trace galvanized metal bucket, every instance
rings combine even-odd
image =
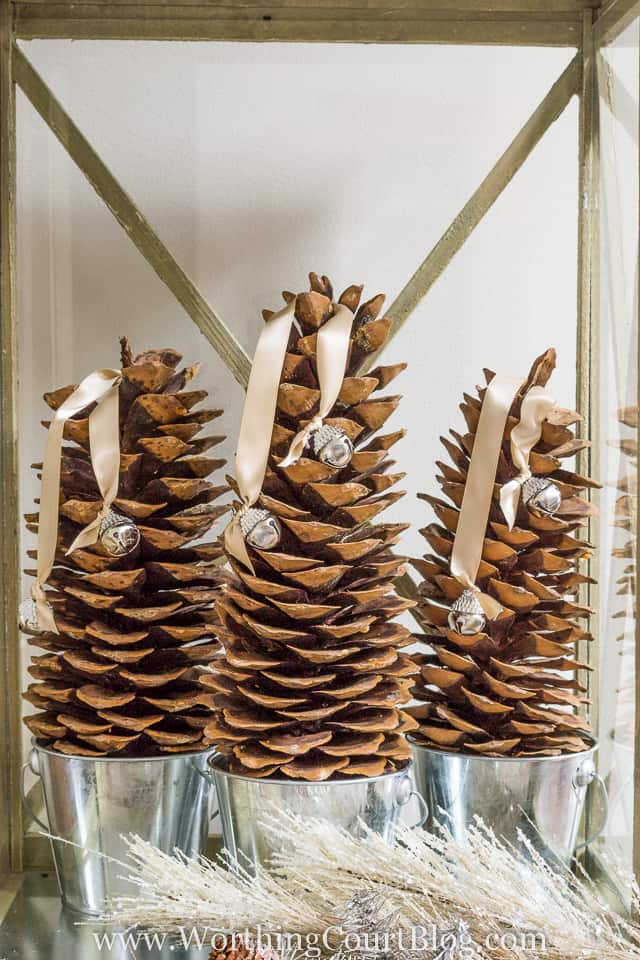
[[[389,842],[393,839],[393,829],[410,800],[415,797],[421,811],[415,827],[422,826],[426,818],[426,807],[414,788],[410,764],[401,770],[377,777],[315,782],[286,779],[259,779],[230,773],[223,758],[213,757],[210,762],[211,773],[205,773],[216,788],[225,849],[249,871],[258,864],[268,867],[274,853],[283,848],[264,827],[263,822],[267,817],[288,812],[304,819],[319,818],[330,821],[356,835],[363,833],[363,824]]]
[[[602,821],[581,847],[590,843],[605,830],[608,811],[608,798],[605,783],[596,771],[594,761],[597,744],[580,753],[549,757],[515,758],[494,758],[441,751],[425,747],[409,737],[413,752],[416,784],[428,807],[425,829],[435,832],[439,824],[445,825],[461,841],[477,815],[499,837],[518,845],[518,832],[522,833],[548,862],[569,863],[576,849],[576,839],[587,792],[594,784],[600,788],[602,796]]]
[[[171,755],[154,758],[91,758],[65,755],[34,745],[23,769],[23,798],[29,813],[42,829],[61,840],[51,840],[62,901],[68,908],[86,915],[98,915],[104,912],[108,898],[118,895],[134,895],[136,888],[121,878],[126,871],[122,864],[110,861],[124,860],[126,851],[123,835],[137,834],[165,852],[180,850],[187,854],[197,855],[205,852],[210,820],[210,784],[201,776],[212,751]],[[24,775],[28,768],[41,778],[49,826],[42,823],[29,807],[24,790]]]

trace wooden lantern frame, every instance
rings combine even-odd
[[[640,14],[640,0],[610,0],[601,6],[592,0],[295,0],[139,0],[79,0],[73,3],[54,0],[0,0],[0,431],[0,562],[2,568],[0,630],[0,879],[0,919],[20,884],[20,870],[43,865],[43,838],[25,834],[20,798],[21,736],[20,664],[17,610],[20,599],[17,394],[18,373],[15,280],[15,185],[16,169],[15,89],[18,85],[145,258],[242,385],[246,386],[251,361],[227,326],[191,280],[15,42],[39,38],[156,40],[335,42],[565,46],[576,48],[574,57],[398,295],[387,313],[393,318],[392,335],[398,331],[574,96],[579,98],[579,139],[577,405],[585,415],[585,431],[594,430],[597,389],[599,218],[598,214],[599,138],[595,56],[599,48],[615,40]],[[635,806],[635,864],[640,868],[640,799]],[[597,453],[585,451],[581,468],[597,473]],[[636,796],[640,797],[640,747],[636,747]],[[402,586],[409,595],[416,588],[407,576]],[[637,626],[636,651],[640,663],[640,630]],[[597,643],[588,654],[598,662]],[[638,670],[636,699],[640,702],[640,674]],[[640,714],[635,743],[640,744]]]

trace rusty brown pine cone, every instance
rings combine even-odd
[[[121,464],[118,496],[113,505],[118,513],[135,521],[140,535],[138,547],[123,557],[112,557],[101,543],[65,554],[78,532],[95,517],[102,503],[89,457],[88,410],[66,422],[61,464],[60,512],[56,558],[47,593],[59,631],[31,637],[29,643],[47,652],[33,657],[29,671],[34,679],[24,697],[40,711],[24,720],[39,742],[64,753],[86,755],[143,755],[194,750],[203,747],[203,728],[209,715],[199,702],[198,668],[207,663],[220,647],[210,628],[212,601],[226,575],[217,563],[223,552],[217,542],[199,542],[228,506],[215,504],[228,487],[214,484],[205,478],[226,463],[206,456],[224,437],[198,436],[205,425],[223,411],[197,408],[207,392],[186,390],[199,365],[177,369],[182,357],[172,349],[145,352],[133,360],[127,341],[122,341],[122,380],[119,390],[121,434]],[[55,411],[74,390],[72,385],[44,395],[48,406]],[[37,532],[39,515],[26,515],[28,530]]]
[[[389,451],[405,431],[376,435],[398,405],[399,396],[378,395],[406,364],[376,368],[366,376],[356,375],[364,360],[387,340],[391,319],[377,319],[385,297],[379,295],[359,306],[361,287],[347,287],[339,301],[355,312],[347,371],[337,403],[326,423],[341,429],[356,446],[350,463],[341,469],[328,464],[309,446],[300,460],[287,468],[278,468],[295,434],[318,410],[319,394],[315,362],[317,331],[332,313],[333,292],[328,278],[310,274],[311,292],[283,295],[288,302],[295,298],[295,320],[282,373],[268,470],[259,506],[274,513],[282,528],[282,541],[272,550],[250,549],[256,576],[231,559],[239,583],[227,586],[217,604],[224,654],[203,682],[212,692],[210,702],[218,715],[204,732],[228,756],[232,770],[257,777],[278,776],[316,780],[347,776],[371,776],[395,769],[410,755],[403,733],[416,725],[397,705],[407,701],[415,667],[401,649],[411,642],[410,630],[391,620],[414,604],[397,596],[393,579],[403,572],[403,560],[391,551],[406,525],[379,522],[380,513],[404,494],[390,490],[404,476],[393,472]]]
[[[524,490],[513,530],[509,531],[498,502],[499,487],[518,474],[511,461],[509,435],[518,420],[522,396],[531,385],[545,386],[555,366],[555,351],[549,350],[535,361],[526,385],[513,402],[505,431],[477,583],[481,589],[499,600],[505,611],[477,635],[462,635],[448,626],[450,607],[463,591],[451,573],[449,563],[484,391],[477,397],[465,395],[461,408],[468,428],[465,435],[452,430],[450,438],[441,438],[452,463],[438,462],[438,481],[446,499],[420,494],[434,510],[437,520],[421,531],[433,552],[412,563],[424,579],[418,612],[427,632],[420,637],[429,650],[414,656],[422,674],[413,694],[424,703],[410,711],[420,722],[417,740],[433,748],[490,755],[552,755],[583,750],[589,742],[589,724],[573,711],[586,702],[578,673],[585,665],[575,659],[575,643],[592,637],[582,624],[591,612],[577,600],[578,588],[589,579],[579,571],[579,561],[591,555],[591,545],[583,539],[581,528],[596,509],[581,496],[584,490],[599,484],[570,470],[565,462],[589,444],[575,437],[571,427],[581,419],[576,412],[554,409],[543,426],[542,436],[530,455],[532,476],[552,480],[563,498],[555,515],[542,514],[524,504]],[[487,384],[493,375],[485,370]]]
[[[231,935],[226,938],[226,943],[220,945],[220,948],[214,946],[209,955],[209,960],[280,960],[279,954],[269,947],[258,945],[239,937],[236,935]]]

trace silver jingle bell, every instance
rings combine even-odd
[[[560,490],[549,478],[531,477],[522,485],[522,500],[529,509],[538,514],[549,516],[554,516],[561,507],[562,497]]]
[[[454,603],[448,617],[449,628],[462,636],[472,636],[482,632],[486,625],[486,617],[474,591],[466,589]]]
[[[271,550],[280,543],[282,532],[281,526],[276,517],[266,510],[258,508],[250,508],[240,517],[240,524],[243,535],[248,544],[258,549],[265,550]]]
[[[316,457],[321,461],[335,468],[342,469],[350,463],[353,456],[354,449],[350,438],[339,428],[332,425],[324,424],[312,434],[312,446]]]
[[[18,625],[21,632],[33,636],[39,636],[45,632],[40,626],[38,622],[37,611],[35,600],[28,598],[20,602],[18,614]]]
[[[99,536],[100,543],[112,557],[124,557],[134,551],[140,543],[140,532],[133,520],[111,509],[100,525]]]

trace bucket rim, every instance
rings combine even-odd
[[[157,756],[139,757],[98,756],[94,757],[77,754],[66,754],[38,744],[35,738],[31,738],[31,749],[57,758],[95,763],[122,763],[155,762],[166,762],[170,760],[187,759],[199,756],[207,756],[215,753],[215,748],[209,747],[200,750],[178,753],[171,753]]]
[[[406,738],[412,748],[435,754],[457,759],[490,762],[498,761],[502,763],[539,763],[562,762],[572,758],[584,758],[598,751],[600,744],[598,738],[592,738],[592,746],[582,751],[561,754],[556,756],[534,756],[528,757],[486,756],[464,752],[455,752],[438,749],[421,743],[411,734],[407,734]]]
[[[227,770],[222,765],[226,760],[225,756],[215,753],[207,760],[207,765],[214,773],[218,773],[228,779],[248,781],[255,784],[296,786],[323,787],[331,787],[364,783],[369,783],[392,778],[409,775],[415,762],[411,758],[398,770],[371,777],[360,776],[341,780],[325,780],[313,781],[286,777],[280,778],[257,778],[246,775],[233,773]]]

